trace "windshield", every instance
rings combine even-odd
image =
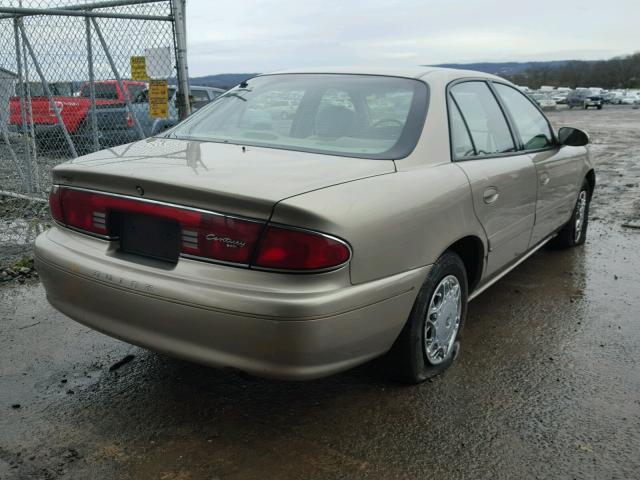
[[[256,77],[227,92],[172,130],[169,135],[176,138],[268,147],[356,157],[389,159],[405,157],[416,145],[426,114],[427,86],[420,81],[403,78],[363,75],[309,74],[287,74]]]

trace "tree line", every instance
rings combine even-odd
[[[507,79],[518,85],[523,85],[536,89],[544,85],[548,86],[577,88],[582,87],[600,87],[608,89],[621,88],[640,88],[640,51],[633,54],[599,61],[569,61],[562,65],[554,67],[542,66],[529,69],[522,73],[507,75]]]

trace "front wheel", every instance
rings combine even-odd
[[[445,252],[433,265],[417,297],[410,315],[400,335],[394,344],[390,353],[393,364],[393,376],[403,382],[413,384],[419,383],[442,372],[452,365],[459,351],[459,337],[466,317],[468,288],[466,270],[464,264],[458,255],[452,252]]]
[[[589,209],[591,197],[591,189],[586,179],[581,186],[573,213],[569,221],[558,233],[550,245],[560,248],[567,248],[584,244],[587,232]]]

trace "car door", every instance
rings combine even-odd
[[[487,81],[465,80],[450,86],[448,96],[453,158],[469,179],[475,212],[485,231],[489,248],[484,276],[490,277],[512,263],[527,250],[534,222],[537,178],[535,168],[529,155],[518,151],[518,145],[505,116]]]
[[[586,150],[581,147],[560,147],[555,140],[548,120],[533,103],[516,89],[508,85],[494,82],[493,85],[509,116],[525,151],[529,153],[536,170],[538,186],[537,191],[536,217],[530,244],[535,245],[565,224],[569,219],[575,204],[582,174],[580,155],[586,155]]]

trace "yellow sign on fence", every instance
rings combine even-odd
[[[154,118],[168,118],[168,80],[149,80],[149,115]]]
[[[132,80],[141,81],[148,81],[149,77],[147,76],[146,67],[146,60],[144,56],[132,56],[130,58],[131,72]]]

